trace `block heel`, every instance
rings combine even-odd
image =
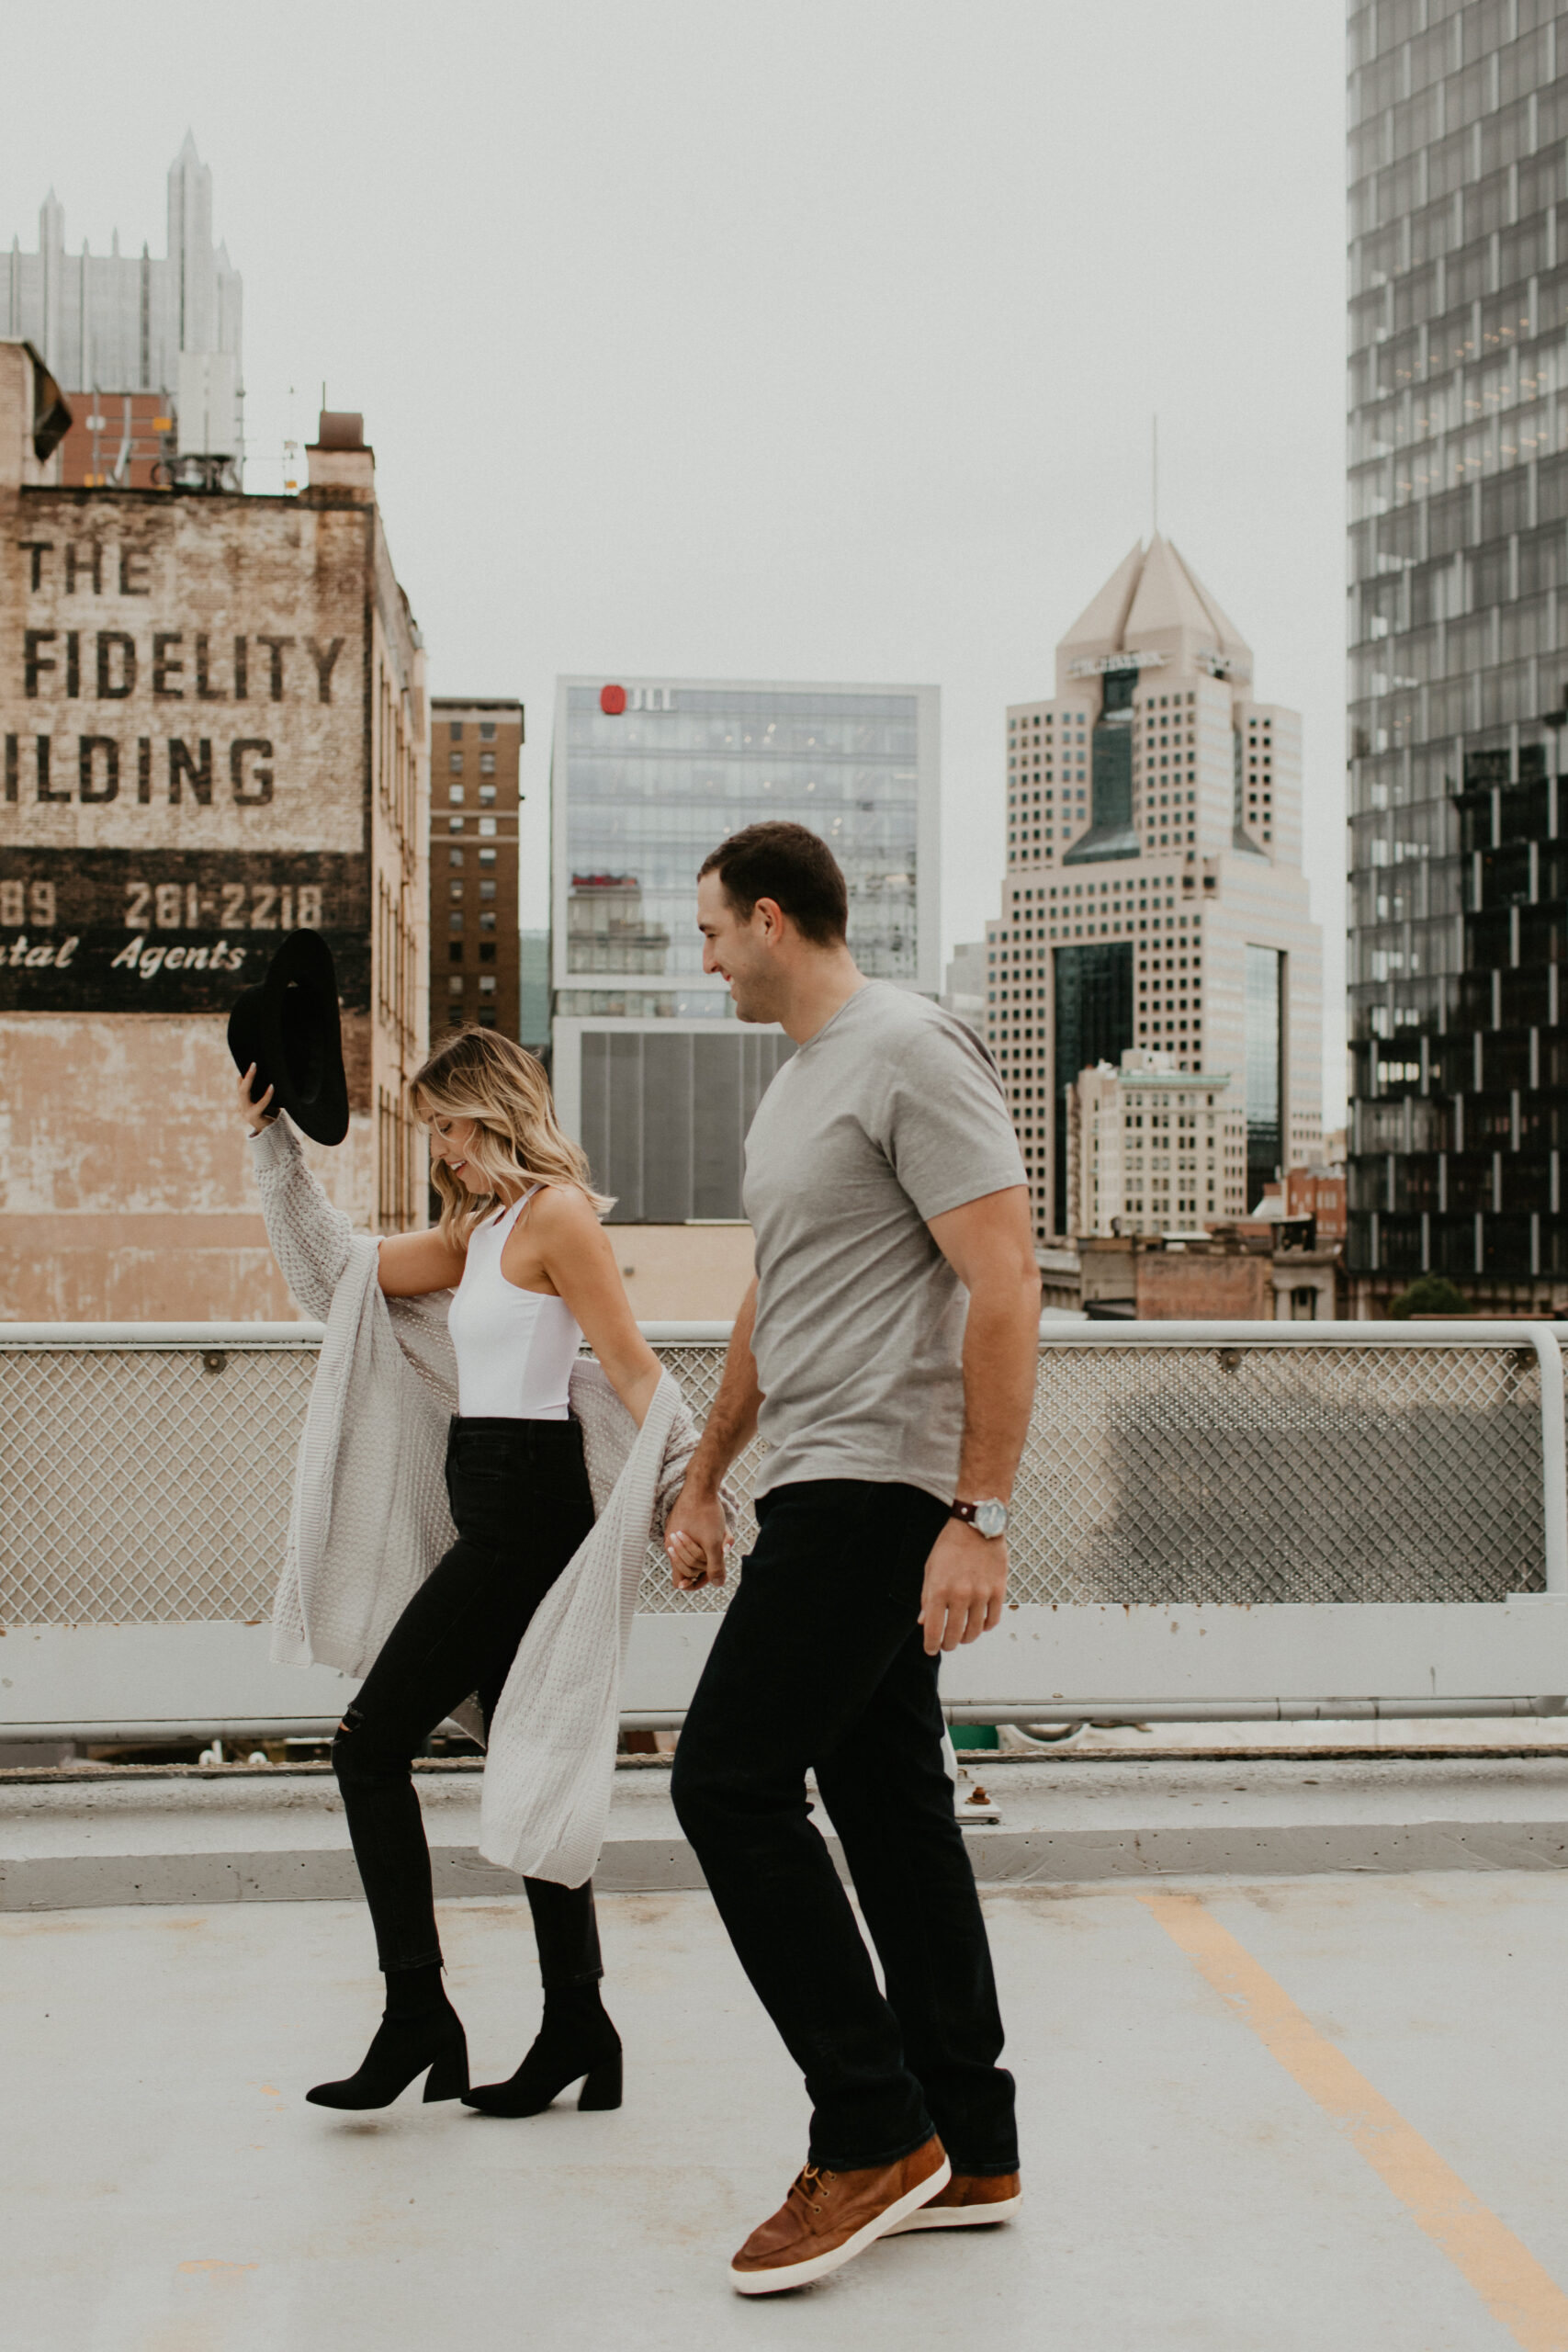
[[[429,2103],[459,2098],[467,2094],[469,2085],[466,2042],[459,2041],[456,2046],[436,2059],[428,2071],[423,2095],[423,2102]]]
[[[582,2112],[604,2111],[620,2109],[623,2096],[623,2056],[618,2048],[613,2055],[590,2070],[585,2078],[578,2102],[579,2110]]]

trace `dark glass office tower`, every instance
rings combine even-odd
[[[1568,1232],[1558,1172],[1568,1116],[1568,1051],[1558,992],[1568,921],[1568,843],[1559,833],[1557,731],[1568,659],[1568,15],[1543,0],[1377,0],[1349,14],[1349,666],[1351,1133],[1348,1261],[1356,1309],[1375,1312],[1423,1270],[1449,1274],[1482,1306],[1544,1306],[1568,1292]]]
[[[1285,1031],[1283,974],[1284,956],[1275,949],[1248,944],[1246,950],[1244,978],[1244,1041],[1247,1150],[1247,1197],[1250,1203],[1261,1199],[1265,1184],[1279,1173],[1282,1161],[1283,1046]]]
[[[1118,1069],[1123,1051],[1137,1040],[1133,943],[1129,940],[1053,948],[1055,1014],[1053,1066],[1059,1078],[1055,1090],[1054,1231],[1065,1235],[1072,1231],[1068,1212],[1068,1123],[1073,1081],[1062,1073],[1078,1073],[1105,1061]]]

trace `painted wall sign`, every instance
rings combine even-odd
[[[369,892],[367,859],[330,854],[101,850],[72,853],[0,846],[0,1011],[228,1012],[240,987],[260,977],[284,933],[299,925],[321,931],[333,949],[343,1002],[347,1009],[369,1009]]]
[[[219,847],[358,853],[366,847],[367,711],[364,514],[292,510],[289,502],[146,500],[126,505],[124,528],[78,536],[74,510],[49,497],[23,514],[23,527],[0,544],[0,842],[84,852],[164,843],[187,853]]]

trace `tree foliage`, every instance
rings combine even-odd
[[[1448,1317],[1467,1317],[1472,1311],[1471,1304],[1461,1290],[1445,1276],[1428,1273],[1420,1276],[1391,1303],[1388,1313],[1391,1318],[1405,1319],[1416,1315],[1435,1315]]]

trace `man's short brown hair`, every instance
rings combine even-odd
[[[699,878],[716,872],[729,905],[744,919],[749,919],[760,899],[773,899],[807,941],[826,947],[842,944],[847,936],[848,901],[844,875],[829,848],[814,832],[797,823],[764,821],[744,828],[711,852],[699,870]]]

